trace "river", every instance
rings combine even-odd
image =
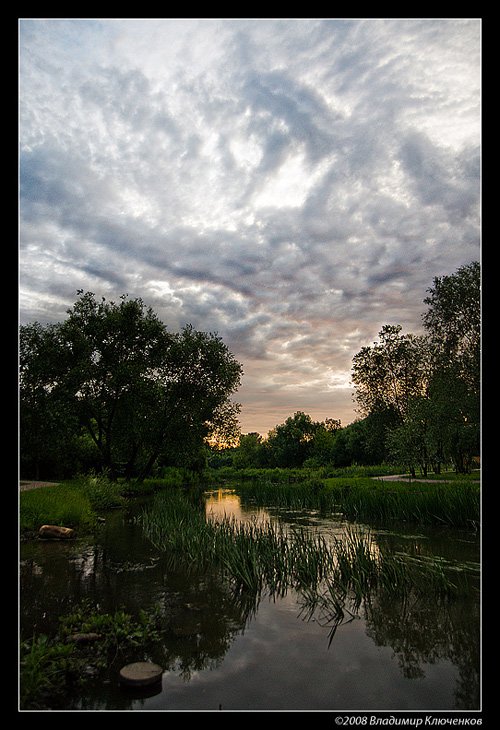
[[[138,499],[128,508],[110,512],[95,534],[64,542],[34,540],[21,543],[20,586],[20,629],[22,638],[43,633],[51,635],[58,629],[58,617],[86,598],[108,613],[120,607],[134,615],[141,609],[159,608],[169,629],[154,658],[164,669],[161,687],[141,695],[132,695],[119,685],[116,667],[98,684],[66,698],[65,710],[226,710],[230,711],[289,710],[349,711],[480,710],[480,607],[479,590],[450,600],[404,598],[390,601],[374,594],[352,617],[349,613],[335,631],[324,616],[305,611],[303,598],[292,590],[280,598],[263,595],[256,602],[231,593],[216,571],[200,574],[174,567],[146,540],[136,519],[144,504]],[[479,565],[480,544],[477,534],[445,528],[399,526],[370,526],[377,544],[405,553],[433,557],[458,570]],[[207,515],[213,519],[228,513],[239,519],[271,519],[328,533],[340,534],[346,525],[338,515],[322,515],[314,511],[288,511],[270,507],[258,510],[233,490],[213,490],[205,494]]]

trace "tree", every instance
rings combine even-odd
[[[272,465],[279,467],[301,467],[310,454],[314,436],[319,424],[314,422],[308,414],[299,411],[269,432],[266,446]]]
[[[428,347],[424,337],[410,334],[402,335],[400,325],[385,325],[379,333],[380,341],[375,342],[373,347],[364,347],[353,359],[352,379],[356,387],[356,399],[361,411],[365,415],[391,410],[396,414],[400,424],[404,422],[411,398],[425,394],[429,373]]]
[[[232,463],[235,468],[257,468],[261,466],[263,458],[262,447],[262,438],[260,434],[255,432],[240,435],[239,444],[235,450]]]
[[[473,262],[458,269],[455,274],[434,278],[434,287],[428,290],[430,295],[423,300],[429,307],[422,317],[424,325],[429,334],[435,361],[434,365],[435,369],[447,367],[451,361],[455,364],[456,371],[473,393],[479,394],[480,382],[481,309],[481,291],[480,266],[478,262]]]
[[[30,397],[38,404],[46,399],[64,405],[65,409],[90,436],[100,456],[102,466],[108,469],[112,476],[122,472],[127,476],[146,477],[168,447],[169,442],[182,443],[194,451],[210,434],[211,428],[221,428],[224,414],[231,412],[229,397],[239,385],[242,369],[217,334],[198,332],[188,325],[179,333],[170,333],[151,308],[147,308],[141,300],[122,296],[119,304],[105,300],[97,301],[93,292],[78,291],[79,297],[64,322],[43,328],[38,324],[21,327],[20,342],[23,355],[20,382],[22,413]],[[33,332],[46,347],[33,347]],[[35,392],[31,386],[35,380],[38,386]]]
[[[480,404],[478,395],[474,393],[461,375],[456,364],[451,363],[447,368],[443,366],[436,370],[429,386],[430,432],[433,449],[433,456],[438,467],[441,462],[452,462],[457,472],[466,473],[470,471],[474,456],[478,455],[480,450]]]
[[[429,398],[422,397],[411,400],[405,422],[389,431],[387,441],[390,454],[397,464],[405,464],[414,478],[416,465],[420,468],[422,474],[426,477],[431,463],[436,464],[439,460],[437,444],[433,439],[432,426],[432,406]]]
[[[433,369],[429,392],[433,414],[432,430],[444,456],[451,459],[459,472],[469,471],[473,456],[479,452],[480,443],[481,310],[481,275],[479,262],[474,262],[459,268],[454,274],[435,278],[433,287],[428,290],[429,296],[423,300],[429,307],[422,317],[424,326],[428,332],[433,356]]]
[[[20,380],[20,445],[21,467],[25,473],[29,473],[37,480],[44,474],[61,476],[64,471],[64,454],[71,450],[78,432],[78,420],[54,384],[47,379],[47,372],[57,367],[56,348],[58,335],[57,328],[50,326],[44,328],[35,322],[34,324],[23,327],[19,350]]]

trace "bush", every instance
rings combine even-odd
[[[106,473],[96,474],[91,472],[88,476],[79,476],[76,481],[76,486],[82,490],[83,494],[87,496],[90,502],[92,509],[96,511],[102,511],[119,507],[123,505],[123,499],[121,495],[121,487],[119,483],[115,481],[111,481]]]

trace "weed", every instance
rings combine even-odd
[[[126,657],[132,650],[134,656],[141,653],[145,659],[149,648],[160,642],[162,635],[158,611],[146,612],[141,610],[136,618],[120,609],[110,613],[100,613],[90,602],[84,601],[70,613],[60,618],[60,629],[55,637],[39,636],[23,642],[21,648],[20,709],[56,709],[62,705],[65,697],[75,685],[82,687],[108,671],[118,657]],[[90,644],[75,642],[72,636],[92,633],[99,636]]]
[[[21,709],[42,709],[46,707],[48,702],[61,693],[62,688],[65,684],[73,647],[60,642],[52,642],[46,635],[41,635],[28,641],[22,642],[20,648],[20,703]]]

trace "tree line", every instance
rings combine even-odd
[[[373,345],[364,347],[353,357],[352,378],[360,418],[343,428],[336,418],[315,423],[305,412],[298,412],[270,431],[266,438],[254,433],[242,435],[238,446],[212,458],[212,465],[230,465],[243,468],[258,467],[304,467],[370,465],[391,461],[405,466],[414,475],[417,467],[424,476],[431,470],[439,472],[443,464],[453,464],[457,472],[468,473],[480,451],[481,303],[479,262],[472,262],[448,276],[436,277],[424,301],[428,308],[422,315],[424,335],[403,334],[401,325],[385,325],[379,333],[379,338]]]
[[[200,471],[207,465],[242,467],[304,467],[370,465],[392,460],[414,472],[439,471],[443,463],[453,463],[457,472],[468,472],[480,448],[480,263],[472,262],[451,275],[435,278],[424,302],[428,307],[422,316],[424,335],[403,334],[401,325],[384,325],[374,345],[363,347],[352,359],[352,381],[360,418],[345,427],[334,417],[318,423],[304,412],[297,412],[269,432],[265,438],[256,433],[240,435],[238,417],[240,406],[231,399],[240,384],[243,368],[217,334],[196,331],[189,324],[179,332],[170,332],[143,300],[122,296],[117,304],[80,289],[77,300],[63,322],[43,326],[37,322],[20,327],[19,345],[20,467],[22,478],[63,478],[88,471],[105,469],[111,478],[143,479],[164,466],[181,466]]]

